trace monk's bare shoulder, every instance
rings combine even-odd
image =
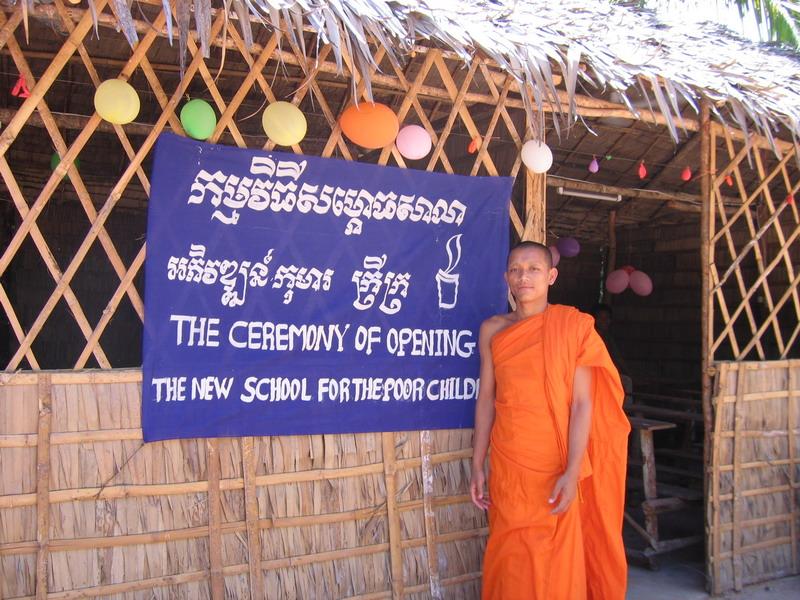
[[[500,314],[490,317],[483,322],[480,328],[480,339],[484,344],[489,344],[494,336],[501,331],[515,323],[517,319],[515,319],[513,313],[508,313],[504,314]]]

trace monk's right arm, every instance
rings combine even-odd
[[[486,510],[489,505],[489,497],[485,490],[485,461],[488,450],[491,430],[494,422],[495,414],[495,384],[490,344],[491,338],[494,329],[487,320],[482,324],[479,335],[480,365],[480,385],[479,394],[476,402],[474,432],[473,437],[473,449],[471,491],[472,501],[480,508]]]

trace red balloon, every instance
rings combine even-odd
[[[606,279],[606,287],[609,292],[614,294],[618,294],[624,291],[628,287],[630,279],[628,273],[623,269],[618,269],[609,273]]]
[[[648,275],[641,271],[634,271],[630,276],[630,286],[632,290],[635,293],[640,296],[647,296],[651,294],[653,290],[653,285],[652,281]]]
[[[641,161],[638,170],[638,175],[640,179],[645,179],[647,175],[647,170],[645,166],[643,161]]]
[[[683,170],[681,174],[681,179],[686,182],[687,182],[692,179],[692,174],[691,170],[687,165]]]
[[[726,184],[730,187],[732,187],[734,183],[732,177],[729,175],[728,174],[725,178],[725,180]]]
[[[789,194],[786,198],[786,203],[789,205],[794,205],[795,203],[795,199],[793,194]]]
[[[467,149],[469,154],[475,154],[478,150],[480,146],[480,138],[478,137],[474,137],[470,142]]]

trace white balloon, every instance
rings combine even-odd
[[[523,146],[521,152],[521,158],[526,167],[535,173],[546,173],[552,165],[553,161],[553,157],[552,152],[548,146],[542,142],[534,140],[528,140]]]

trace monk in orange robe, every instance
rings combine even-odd
[[[622,532],[629,423],[622,409],[623,392],[619,375],[594,327],[592,317],[571,307],[548,304],[547,293],[557,276],[548,247],[534,242],[523,242],[510,251],[506,279],[516,303],[515,312],[491,317],[482,324],[479,337],[481,357],[481,382],[476,408],[471,490],[472,502],[489,513],[489,536],[484,559],[483,600],[621,600],[625,598],[627,569]],[[488,494],[486,490],[485,461],[490,444]]]

